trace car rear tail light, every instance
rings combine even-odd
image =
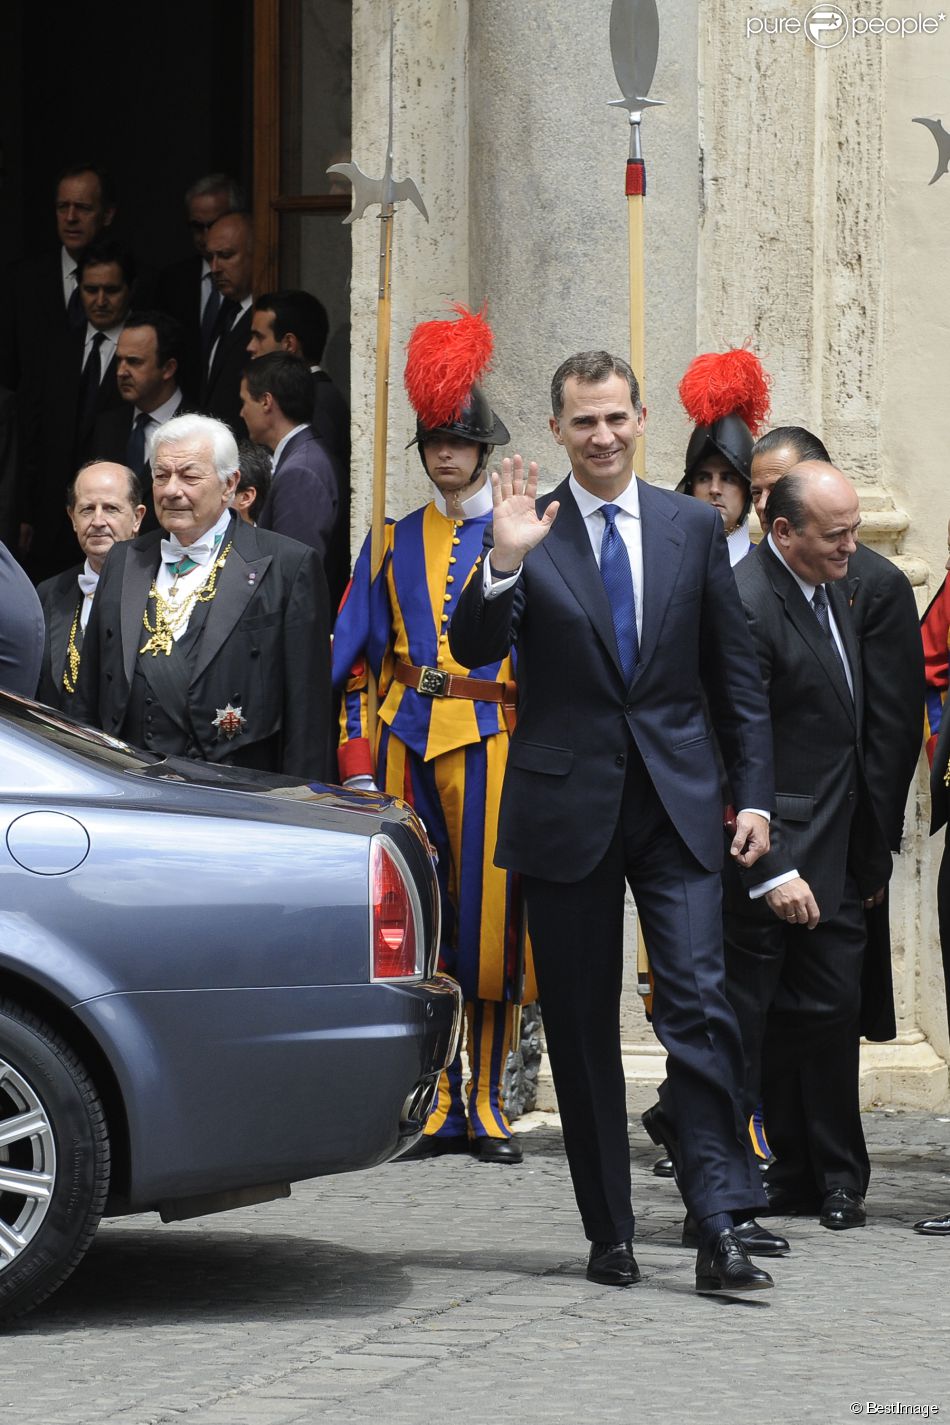
[[[372,843],[370,861],[370,902],[371,972],[374,979],[401,978],[418,974],[421,969],[421,921],[417,897],[408,872],[396,848],[386,838],[376,837]]]

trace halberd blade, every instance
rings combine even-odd
[[[625,106],[631,109],[651,107],[659,101],[646,101],[656,68],[659,45],[659,23],[656,0],[613,0],[610,16],[610,45],[614,71],[624,97]]]

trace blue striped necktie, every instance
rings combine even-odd
[[[600,571],[611,607],[612,617],[622,666],[627,683],[632,679],[638,661],[638,643],[635,594],[628,551],[615,522],[619,507],[614,504],[604,504],[601,508],[605,523],[601,546]]]

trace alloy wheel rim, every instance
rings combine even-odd
[[[55,1138],[49,1116],[42,1101],[29,1083],[11,1064],[0,1057],[0,1274],[27,1249],[42,1226],[51,1204],[56,1172]]]

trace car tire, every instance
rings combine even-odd
[[[70,1274],[90,1246],[105,1206],[110,1174],[109,1138],[104,1108],[86,1068],[69,1045],[37,1017],[13,1003],[0,998],[0,1321],[7,1321],[31,1309],[53,1292]]]

